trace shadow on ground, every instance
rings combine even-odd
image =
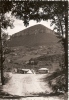
[[[45,76],[46,77],[39,79],[42,81],[46,81],[44,82],[48,81],[47,82],[54,79],[59,76],[62,75],[63,71],[58,71],[54,72]]]
[[[24,96],[12,95],[2,91],[1,89],[0,94],[0,98],[5,99],[17,99],[30,97],[51,97],[60,96],[61,97],[65,94],[59,93],[52,93],[48,94],[42,93],[36,94],[32,94],[29,96]]]
[[[13,95],[7,93],[3,91],[2,90],[2,86],[0,86],[1,87],[0,90],[0,98],[3,99],[21,99],[22,98],[33,97],[31,98],[36,97],[58,97],[63,98],[61,97],[66,98],[63,100],[68,100],[66,99],[68,94],[67,93],[63,94],[64,93],[57,93],[59,92],[55,93],[51,93],[45,94],[47,93],[41,93],[35,94],[33,93],[29,96],[25,96]]]

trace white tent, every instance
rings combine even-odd
[[[32,74],[32,71],[30,70],[28,70],[27,74]]]

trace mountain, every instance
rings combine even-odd
[[[19,32],[14,34],[15,35],[12,35],[10,39],[7,44],[8,44],[9,48],[11,48],[10,51],[11,49],[10,53],[7,54],[6,56],[7,56],[5,60],[5,63],[4,63],[6,67],[5,68],[6,71],[9,70],[11,71],[12,70],[15,68],[24,68],[33,69],[37,72],[39,68],[45,67],[49,69],[50,71],[54,71],[59,68],[60,68],[60,62],[63,62],[64,60],[63,61],[64,57],[64,52],[62,44],[60,41],[61,40],[57,34],[55,34],[55,32],[42,25],[38,24],[39,25],[35,25]],[[33,65],[31,65],[30,62],[33,61],[36,63]]]
[[[36,25],[35,25],[26,29],[14,34],[13,36],[12,34],[10,41],[9,40],[8,45],[12,47],[19,46],[33,46],[46,45],[52,45],[58,42],[59,40],[56,36],[54,31],[49,29],[49,28],[46,27],[40,24]]]

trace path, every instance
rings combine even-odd
[[[37,94],[44,93],[48,93],[52,91],[51,89],[45,81],[44,83],[41,79],[45,77],[47,75],[43,74],[38,75],[40,74],[13,74],[11,79],[10,80],[7,84],[3,86],[3,91],[8,93],[12,95],[23,96],[31,96],[35,94],[36,94],[35,97],[33,97],[35,99],[31,99],[32,97],[28,97],[28,100],[31,100],[29,99],[33,100],[37,100],[35,98],[38,98],[38,100],[49,100],[51,99],[52,100],[60,100],[60,99],[58,99],[60,97],[55,97],[56,99],[53,99],[53,97],[49,97],[51,98],[49,99],[44,99],[45,98],[49,98],[47,97],[36,97]],[[26,100],[26,98],[22,98],[24,99],[19,99],[22,100]],[[44,98],[41,99],[39,98]],[[63,100],[62,98],[61,100],[62,100]]]

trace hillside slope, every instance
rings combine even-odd
[[[8,45],[12,47],[19,46],[32,46],[45,45],[51,45],[56,44],[59,40],[54,33],[55,33],[55,32],[40,24],[36,25],[35,25],[24,30],[14,34],[13,36],[12,34],[10,41],[9,40]]]
[[[58,38],[59,36],[55,34],[55,32],[42,25],[38,24],[28,28],[13,35],[11,37],[7,44],[8,44],[8,45],[12,52],[10,52],[10,53],[6,55],[5,65],[6,70],[10,70],[10,71],[14,69],[15,68],[24,68],[33,69],[37,72],[38,69],[42,67],[46,67],[47,68],[51,71],[55,71],[56,69],[60,68],[60,63],[63,61],[64,57],[64,50],[61,42],[59,41],[62,39]],[[38,63],[34,65],[29,64],[29,63],[31,59],[35,61],[36,62]]]

